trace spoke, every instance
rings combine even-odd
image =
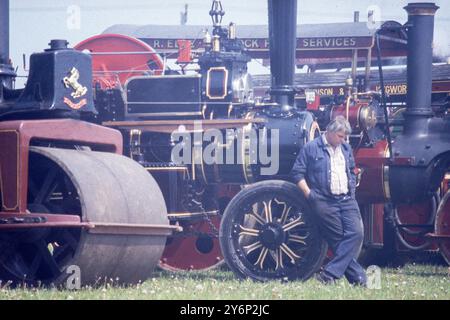
[[[284,243],[283,243],[280,248],[290,259],[293,264],[295,263],[295,259],[299,259],[301,257],[297,255]]]
[[[304,240],[308,237],[306,236],[301,236],[293,235],[289,235],[288,241],[300,243],[304,245],[306,245],[306,242]]]
[[[77,247],[78,243],[74,237],[69,230],[63,229],[58,233],[56,237],[52,237],[51,240],[47,239],[48,241],[51,241],[51,244],[54,248],[52,253],[53,257],[56,261],[60,261],[69,255],[73,255]]]
[[[267,254],[269,250],[268,248],[263,248],[256,262],[255,261],[255,265],[259,265],[261,269],[263,269],[263,265],[265,260],[267,256]]]
[[[69,199],[70,194],[69,193],[70,189],[69,186],[69,182],[67,176],[64,175],[62,178],[62,183],[60,184],[61,186],[61,191],[62,195],[65,200]]]
[[[256,213],[252,211],[253,212],[248,213],[256,219],[256,221],[262,225],[264,225],[266,223],[261,216],[258,216],[260,215]]]
[[[57,172],[56,168],[52,168],[45,177],[44,182],[41,187],[33,202],[35,204],[42,204],[46,199],[50,193],[51,187],[53,187],[54,178],[55,178]]]
[[[56,261],[62,254],[62,253],[66,252],[68,248],[70,248],[71,247],[67,244],[63,244],[65,245],[59,245],[55,247],[54,246],[53,257]]]
[[[275,259],[276,265],[275,270],[278,270],[280,268],[284,268],[282,256],[282,251],[280,249],[276,249],[275,254]]]
[[[281,201],[276,198],[272,199],[275,201],[277,205],[279,205],[283,206],[283,210],[281,214],[281,216],[279,221],[280,223],[283,218],[283,216],[286,210],[287,204],[286,206],[286,202]]]
[[[249,254],[255,250],[262,247],[262,243],[259,241],[256,242],[250,245],[244,246],[243,248],[246,252],[246,254]]]
[[[80,201],[77,198],[77,193],[72,183],[69,178],[65,175],[64,178],[64,184],[63,182],[65,192],[67,195],[67,199],[70,199],[72,203],[73,202],[75,201],[78,202]]]
[[[67,244],[74,252],[77,248],[78,244],[78,242],[72,234],[68,229],[64,229],[62,236],[63,239],[65,244]]]
[[[37,193],[38,193],[38,191],[35,183],[33,179],[32,180],[30,176],[30,179],[28,181],[28,188],[30,192],[31,196],[35,198]]]
[[[294,228],[300,225],[304,225],[304,222],[303,222],[301,217],[298,217],[298,218],[291,222],[287,224],[283,225],[283,227],[282,227],[285,232]]]
[[[272,200],[270,200],[268,205],[265,201],[263,201],[264,209],[266,220],[267,224],[268,223],[272,222],[272,215],[271,208]]]
[[[34,257],[32,262],[29,268],[28,275],[27,273],[27,278],[33,279],[40,265],[42,260],[42,256],[40,254],[36,254]]]
[[[38,254],[40,254],[45,265],[47,270],[54,276],[58,276],[61,272],[54,258],[50,252],[48,248],[48,244],[44,241],[42,240],[37,243],[36,246],[38,250]]]
[[[286,207],[288,206],[286,206],[283,211],[281,218],[281,224],[283,224],[284,225],[286,221],[290,211],[292,208],[292,206]]]
[[[15,276],[21,279],[29,274],[29,268],[22,255],[18,252],[19,248],[13,243],[13,249],[10,253],[8,249],[3,252],[2,253],[4,260],[0,262],[4,268]]]
[[[259,236],[260,230],[253,229],[242,227],[244,226],[240,225],[239,226],[242,231],[242,232],[239,233],[239,236],[245,235],[252,236]]]

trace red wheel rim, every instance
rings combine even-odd
[[[450,189],[445,195],[441,201],[438,210],[436,218],[435,227],[435,233],[440,236],[450,236]],[[448,264],[450,264],[450,241],[447,237],[447,241],[443,241],[439,243],[439,249],[442,255]]]
[[[94,82],[99,82],[102,88],[113,88],[120,85],[123,86],[130,77],[152,74],[158,75],[162,73],[163,67],[163,62],[160,56],[154,50],[154,49],[144,42],[135,38],[117,34],[101,34],[89,38],[76,45],[75,49],[82,51],[87,50],[92,53],[92,66]]]
[[[405,204],[397,207],[397,212],[399,220],[404,224],[427,224],[430,219],[431,215],[434,214],[433,210],[437,210],[437,202],[433,207],[432,199],[423,203],[416,204],[410,205]],[[404,232],[400,231],[403,236],[404,240],[409,244],[413,246],[421,246],[425,244],[428,240],[423,235],[411,235]],[[436,250],[438,249],[436,245],[430,244],[427,250]],[[417,232],[423,230],[419,228],[413,228],[412,226],[411,230]]]

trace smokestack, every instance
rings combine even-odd
[[[293,85],[295,69],[296,38],[297,16],[297,0],[268,0],[269,22],[270,63],[271,67],[271,88],[270,92],[273,101],[279,103],[284,110],[290,110],[294,105],[294,99],[295,91]]]
[[[9,64],[9,0],[0,0],[0,71],[3,64]]]
[[[435,12],[440,8],[433,3],[411,3],[404,7],[408,14],[408,29],[407,33],[408,41],[407,78],[408,89],[407,94],[407,110],[405,113],[406,120],[405,127],[405,131],[410,131],[419,132],[426,127],[424,122],[433,115],[431,107],[432,77],[432,46],[434,26],[434,18]]]

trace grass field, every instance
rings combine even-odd
[[[265,283],[257,283],[250,281],[238,281],[230,271],[223,271],[193,272],[172,273],[157,271],[152,278],[138,285],[127,287],[120,287],[108,284],[95,288],[86,288],[74,291],[43,288],[19,288],[13,289],[3,284],[0,290],[0,299],[4,300],[17,299],[56,299],[61,300],[84,299],[158,299],[203,300],[218,299],[222,300],[269,299],[397,299],[417,299],[450,300],[450,268],[443,266],[436,266],[411,264],[399,269],[382,269],[381,278],[381,289],[352,288],[344,279],[334,285],[325,286],[315,280],[304,282],[297,281],[283,283],[276,281]]]

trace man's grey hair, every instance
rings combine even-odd
[[[346,120],[344,116],[338,116],[334,119],[327,125],[326,130],[328,132],[333,132],[333,133],[337,132],[344,131],[346,135],[350,135],[352,131],[350,123]]]

